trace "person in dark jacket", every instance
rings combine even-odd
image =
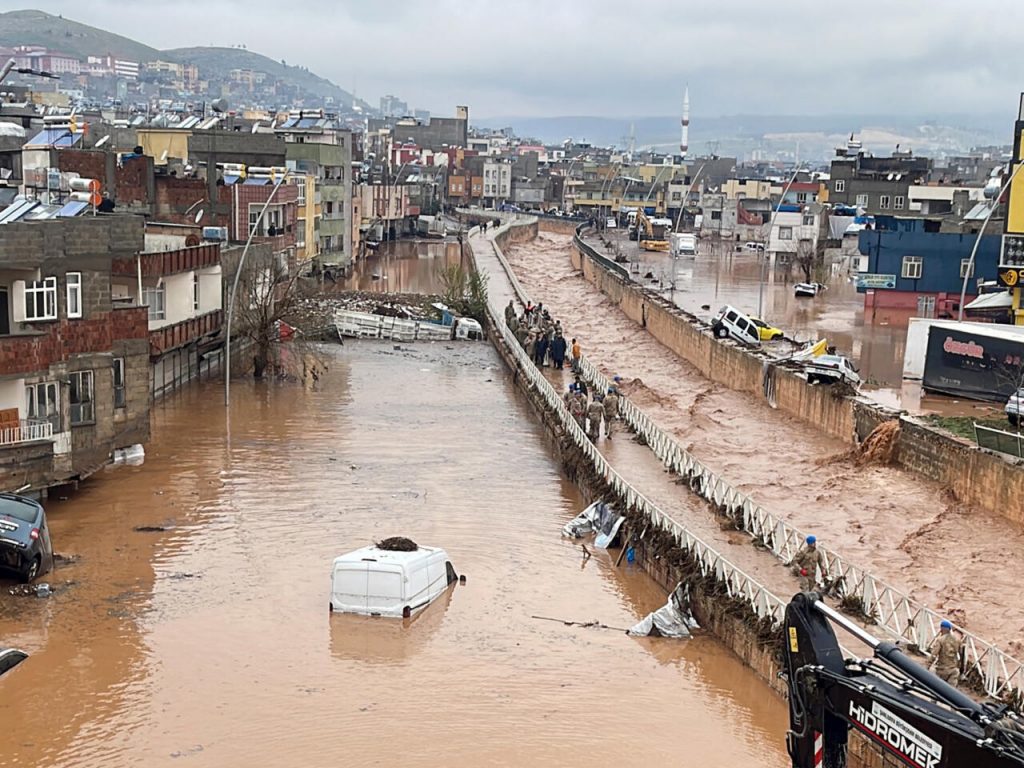
[[[543,332],[539,332],[535,348],[535,364],[539,367],[543,367],[548,348],[548,338]]]
[[[567,348],[567,343],[564,337],[561,333],[556,331],[555,335],[551,342],[550,348],[550,352],[553,366],[557,369],[562,369],[564,365],[565,356]]]

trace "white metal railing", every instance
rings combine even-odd
[[[503,321],[502,309],[489,302],[488,306],[493,326],[515,358],[519,368],[531,387],[536,390],[550,409],[557,414],[563,430],[581,450],[601,478],[607,482],[626,507],[642,514],[654,528],[668,532],[675,540],[678,546],[693,557],[702,575],[712,576],[724,585],[728,595],[748,603],[759,618],[767,618],[778,624],[782,623],[786,603],[723,556],[716,550],[668,515],[621,477],[589,439],[566,408],[560,395],[531,361]],[[525,297],[519,294],[520,302]]]
[[[791,561],[808,534],[769,512],[694,457],[627,398],[620,398],[620,416],[647,444],[668,469],[687,481],[692,491],[722,510],[777,558],[784,562]],[[826,565],[825,573],[815,572],[816,580],[840,598],[859,602],[862,613],[894,637],[923,649],[927,648],[938,634],[941,622],[945,616],[914,600],[907,594],[845,559],[836,552],[820,546]],[[1024,663],[1006,653],[993,644],[954,624],[964,639],[966,666],[981,675],[986,692],[995,697],[1012,688],[1024,692]],[[583,357],[580,367],[583,377],[603,392],[611,385],[590,361]]]
[[[620,398],[620,413],[624,421],[642,438],[668,469],[687,480],[692,491],[721,509],[781,561],[788,562],[806,539],[806,533],[772,514],[702,464],[628,399]],[[502,314],[491,307],[494,324],[516,355],[523,370],[529,372],[531,383],[552,393],[546,400],[558,411],[566,430],[583,449],[614,489],[656,523],[671,529],[687,551],[712,553],[700,560],[702,573],[719,572],[717,563],[724,563],[731,596],[747,595],[758,616],[780,621],[785,603],[665,514],[622,479],[603,458],[566,410],[546,378],[535,368],[501,320]],[[831,551],[820,546],[826,565],[825,574],[816,571],[816,580],[839,597],[859,601],[863,613],[896,638],[925,650],[937,635],[943,615],[913,600],[906,594]],[[980,675],[986,692],[995,697],[1012,690],[1024,692],[1024,664],[987,641],[957,626],[964,640],[966,666]],[[581,358],[581,375],[604,392],[610,384],[588,359]],[[498,247],[494,251],[523,306],[530,300]],[[509,226],[507,222],[497,232]]]
[[[0,446],[9,446],[34,441],[49,440],[53,439],[53,426],[49,421],[26,420],[20,420],[18,426],[6,426],[0,427]]]

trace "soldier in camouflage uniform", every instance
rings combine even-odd
[[[810,535],[806,539],[805,545],[798,552],[790,563],[795,573],[800,579],[800,587],[802,592],[816,591],[816,569],[820,568],[824,575],[827,567],[822,553],[816,548],[816,536]]]
[[[959,639],[952,631],[952,624],[947,620],[943,620],[940,625],[940,632],[928,649],[933,658],[930,668],[934,668],[935,674],[950,685],[956,686],[959,680],[961,643]]]

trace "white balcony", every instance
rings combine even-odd
[[[9,423],[0,425],[0,446],[11,446],[29,442],[53,440],[53,427],[51,422],[21,419],[16,426]]]

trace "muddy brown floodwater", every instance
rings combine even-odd
[[[444,267],[465,262],[459,243],[453,240],[440,241],[410,240],[400,240],[385,243],[355,264],[352,275],[342,283],[345,289],[352,290],[401,293],[444,294],[444,287],[438,275]]]
[[[632,565],[616,570],[605,552],[583,563],[577,545],[558,536],[583,501],[557,470],[530,412],[491,347],[484,344],[418,346],[397,351],[390,343],[351,343],[325,350],[331,368],[313,389],[278,383],[235,383],[229,437],[218,383],[198,385],[158,403],[145,465],[107,471],[88,481],[71,499],[47,503],[56,549],[79,559],[48,577],[59,589],[51,598],[15,598],[0,590],[0,645],[22,646],[32,656],[0,681],[0,766],[147,766],[526,765],[715,764],[784,767],[785,704],[724,648],[707,637],[685,642],[649,639],[531,619],[540,615],[625,626],[664,602],[665,595]],[[335,555],[395,533],[446,548],[468,581],[409,623],[328,615],[329,563]]]
[[[972,631],[1017,655],[1024,653],[1024,604],[1018,598],[1017,572],[1004,563],[1024,561],[1024,533],[1004,518],[959,504],[942,487],[891,466],[857,466],[848,456],[849,445],[823,435],[817,428],[767,407],[762,400],[714,383],[654,339],[574,270],[569,259],[570,237],[542,232],[536,240],[505,249],[509,262],[533,301],[540,301],[561,320],[568,336],[578,336],[585,354],[609,376],[620,375],[627,381],[624,392],[663,429],[674,435],[687,450],[770,511],[817,536],[828,547],[934,609],[945,612]],[[641,468],[634,458],[616,455],[612,461],[627,476]],[[696,528],[707,520],[683,522]],[[655,489],[640,485],[641,492],[654,493]]]

